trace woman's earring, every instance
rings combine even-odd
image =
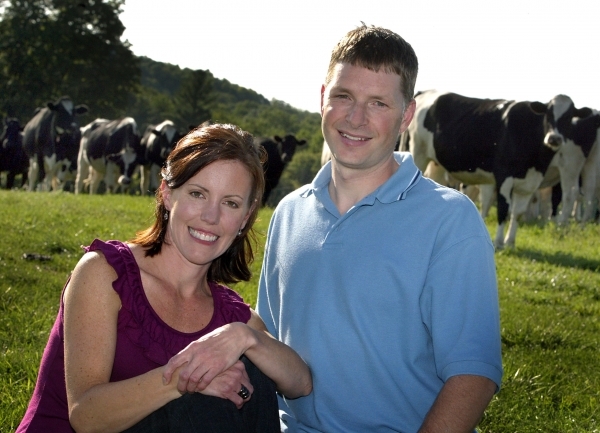
[[[237,235],[239,238],[242,234],[243,230],[241,229],[240,229],[237,234]]]
[[[165,210],[163,216],[163,220],[166,221],[168,220],[169,216],[169,211],[167,210]]]

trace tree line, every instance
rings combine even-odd
[[[173,120],[180,130],[184,131],[207,120],[234,123],[257,136],[267,136],[291,134],[308,141],[308,145],[299,150],[284,173],[279,185],[272,195],[270,203],[275,204],[287,192],[310,181],[319,168],[322,139],[319,114],[296,109],[282,101],[268,100],[256,92],[215,77],[209,70],[193,70],[134,55],[128,42],[121,39],[125,28],[119,18],[126,0],[0,0],[0,114],[3,118],[16,117],[24,125],[34,114],[35,109],[63,95],[69,95],[76,104],[86,104],[91,110],[80,119],[82,125],[100,117],[111,119],[127,116],[133,117],[142,131],[150,124],[157,124],[166,119]]]

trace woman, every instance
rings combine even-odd
[[[291,399],[306,395],[313,389],[309,368],[295,352],[269,335],[262,321],[235,292],[218,283],[230,283],[251,278],[248,264],[253,258],[250,240],[264,185],[260,148],[254,145],[251,135],[232,125],[215,125],[197,128],[183,138],[170,155],[162,171],[163,180],[157,194],[154,225],[127,243],[94,241],[77,265],[64,290],[63,301],[44,354],[35,392],[18,432],[48,431],[61,432],[80,431],[217,431],[278,431],[277,403],[272,381],[279,392]],[[167,363],[175,354],[178,365],[164,375]],[[193,361],[193,372],[183,377],[187,360]]]

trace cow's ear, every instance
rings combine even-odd
[[[302,145],[306,143],[306,140],[302,140],[298,141],[297,145]]]
[[[75,113],[80,115],[83,114],[87,113],[89,110],[87,106],[83,104],[76,106],[75,111]]]
[[[590,108],[584,107],[583,108],[575,109],[573,116],[574,117],[584,118],[588,117],[592,115],[592,111]]]
[[[529,103],[529,106],[532,111],[537,114],[544,114],[547,112],[548,108],[547,104],[544,104],[540,102],[535,101]]]
[[[281,137],[277,135],[276,136],[275,134],[274,139],[277,142],[281,142],[283,141]]]
[[[56,105],[52,102],[48,102],[47,105],[47,106],[50,110],[55,111],[58,109],[58,106]]]

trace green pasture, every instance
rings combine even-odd
[[[480,432],[600,432],[600,228],[598,224],[557,226],[552,223],[525,223],[519,229],[516,249],[496,252],[500,302],[504,370],[503,387],[491,403],[479,427]],[[136,196],[75,196],[69,193],[31,193],[0,190],[0,432],[13,432],[19,423],[33,390],[41,356],[57,311],[61,290],[70,272],[82,254],[81,245],[88,245],[94,238],[126,240],[150,224],[153,214],[152,198]],[[261,232],[252,281],[234,286],[250,304],[254,304],[265,233],[272,210],[267,208],[261,211],[257,228]],[[490,233],[496,233],[493,215],[487,222]]]

